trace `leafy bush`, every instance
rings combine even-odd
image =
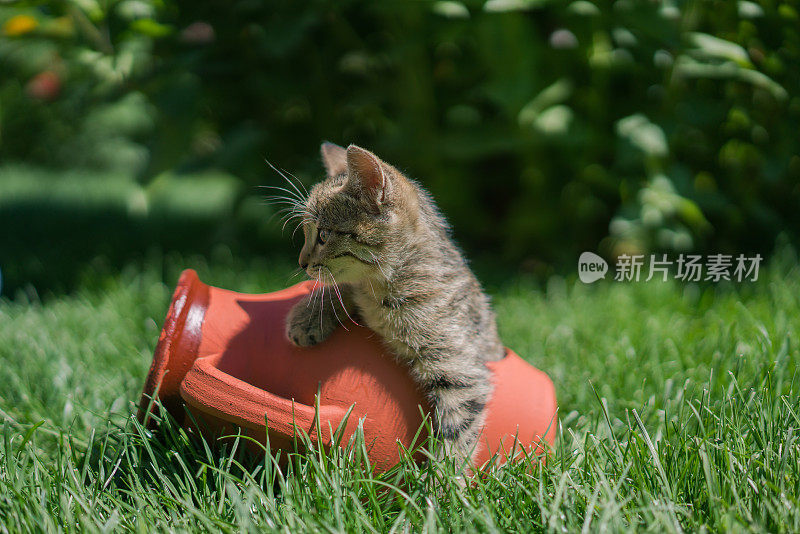
[[[367,146],[429,186],[467,246],[535,267],[573,261],[580,250],[600,248],[606,254],[649,249],[735,251],[769,250],[781,230],[797,238],[800,165],[800,38],[797,0],[675,2],[506,0],[385,3],[314,1],[306,3],[234,1],[224,4],[180,0],[24,1],[0,8],[0,55],[6,75],[0,83],[0,158],[61,167],[122,170],[147,185],[164,172],[215,168],[234,175],[248,186],[278,181],[264,163],[265,157],[310,182],[321,174],[315,152],[321,139]]]

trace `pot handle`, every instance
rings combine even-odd
[[[197,359],[181,383],[180,394],[187,404],[203,413],[246,428],[263,431],[265,426],[265,417],[270,433],[288,439],[294,439],[297,427],[306,432],[313,441],[317,442],[316,407],[278,396],[240,380],[218,369],[214,364],[219,355]],[[331,427],[336,430],[348,411],[340,406],[319,405],[319,426],[323,430],[322,443],[329,446],[332,435],[325,436],[324,429]]]

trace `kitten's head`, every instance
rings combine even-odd
[[[305,242],[299,257],[299,264],[312,278],[343,283],[385,279],[390,275],[393,259],[407,240],[409,232],[413,232],[419,209],[416,195],[406,179],[396,170],[365,149],[351,144],[347,149],[330,143],[322,143],[321,152],[328,178],[312,187],[306,201],[303,216],[303,227]]]

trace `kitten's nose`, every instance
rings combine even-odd
[[[304,270],[306,270],[309,264],[301,259],[299,262],[300,267]]]

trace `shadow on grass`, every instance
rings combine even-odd
[[[277,479],[279,471],[273,457],[252,446],[248,438],[242,435],[221,435],[216,439],[207,440],[195,428],[184,428],[159,405],[153,407],[160,415],[149,415],[149,424],[144,426],[131,417],[125,425],[114,427],[90,440],[88,447],[73,460],[76,465],[88,466],[84,470],[84,485],[99,486],[100,491],[116,491],[128,496],[167,495],[174,500],[195,508],[202,508],[230,482],[237,484],[252,483],[266,493],[279,492],[280,485]]]
[[[116,426],[100,436],[93,436],[82,452],[72,457],[72,464],[82,467],[84,486],[93,493],[112,492],[134,511],[144,505],[165,509],[176,508],[214,522],[207,510],[221,506],[224,499],[228,506],[252,498],[267,509],[259,511],[269,513],[281,503],[313,502],[322,509],[334,495],[346,495],[376,513],[396,515],[412,508],[421,519],[424,514],[418,503],[431,493],[432,485],[442,486],[445,479],[458,477],[456,473],[441,472],[435,465],[420,465],[417,453],[421,444],[403,450],[400,463],[387,473],[375,473],[367,457],[367,446],[362,432],[356,432],[346,444],[343,440],[345,424],[336,429],[331,448],[315,444],[303,430],[299,429],[294,445],[283,450],[271,450],[268,437],[265,445],[238,432],[232,434],[199,432],[205,423],[186,412],[190,425],[181,425],[157,402],[148,411],[148,421],[144,426],[135,418],[128,418],[124,425]]]

